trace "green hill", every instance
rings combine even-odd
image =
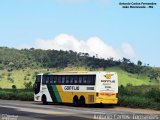
[[[51,72],[51,73],[55,72],[72,71],[85,71],[86,69],[82,67],[78,68],[68,68],[59,70],[57,69],[50,69],[49,71],[46,69],[29,69],[31,68],[19,70],[14,70],[10,72],[9,72],[5,70],[1,70],[0,73],[0,88],[10,88],[13,86],[11,85],[16,85],[17,88],[25,88],[24,83],[32,82],[33,85],[35,78],[35,74],[43,72],[41,73]],[[119,86],[122,85],[126,86],[128,83],[128,85],[131,84],[134,86],[141,85],[153,85],[159,83],[153,80],[151,82],[147,76],[143,75],[132,74],[125,71],[118,67],[112,67],[107,69],[105,70],[108,71],[113,71],[118,73],[119,82]],[[99,70],[101,70],[100,68]]]
[[[4,47],[0,47],[0,87],[3,88],[11,88],[13,84],[14,85],[16,85],[18,89],[19,88],[24,88],[24,83],[32,82],[33,85],[36,73],[45,72],[50,72],[71,71],[99,71],[97,70],[105,71],[103,70],[117,72],[119,77],[119,85],[131,85],[154,84],[159,82],[160,80],[160,68],[156,67],[151,67],[148,65],[143,65],[143,63],[139,60],[136,64],[130,61],[130,59],[124,58],[121,60],[115,60],[112,58],[105,59],[101,58],[98,58],[94,56],[91,56],[87,53],[79,53],[69,50],[71,51],[63,51],[51,50],[33,49],[35,48],[27,49],[23,49],[19,50],[17,49]]]
[[[136,74],[132,74],[125,71],[118,67],[111,67],[113,68],[108,68],[107,71],[113,71],[117,72],[119,81],[119,85],[123,85],[126,86],[127,84],[131,84],[135,86],[140,85],[151,85],[159,83],[157,82],[159,81],[151,80],[147,77],[148,76],[142,74],[140,75]]]

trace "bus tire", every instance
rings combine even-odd
[[[83,96],[81,96],[79,102],[80,102],[80,106],[85,106],[85,97]]]
[[[49,104],[47,102],[47,100],[46,95],[43,94],[42,97],[42,103],[45,105]]]
[[[74,96],[73,101],[73,106],[78,106],[79,104],[78,100],[78,96]]]

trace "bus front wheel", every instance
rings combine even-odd
[[[42,102],[45,106],[47,104],[47,100],[46,95],[42,95]]]

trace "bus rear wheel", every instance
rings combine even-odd
[[[84,96],[81,96],[79,102],[80,102],[80,106],[85,106],[85,100]]]
[[[78,106],[79,105],[78,98],[77,96],[74,96],[73,101],[73,106]]]

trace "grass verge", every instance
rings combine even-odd
[[[119,105],[121,106],[137,108],[148,108],[153,109],[160,110],[160,90],[159,86],[147,86],[141,85],[143,86],[126,86],[128,87],[120,86],[119,89]]]
[[[34,94],[32,90],[20,89],[16,90],[18,89],[1,89],[0,92],[0,99],[12,100],[16,100],[29,101],[33,101],[34,99]]]

